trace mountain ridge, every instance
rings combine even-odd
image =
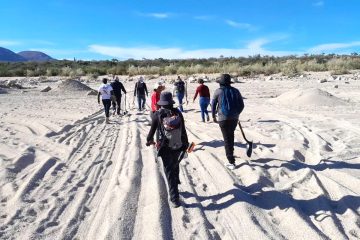
[[[57,60],[42,52],[38,51],[23,51],[16,53],[6,48],[2,47],[0,47],[0,62],[32,62],[30,61],[36,62],[53,61]]]

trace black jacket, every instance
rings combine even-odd
[[[143,95],[144,97],[145,93],[147,97],[148,96],[148,92],[145,82],[142,82],[142,84],[140,81],[136,82],[134,92],[134,96],[139,96]]]
[[[122,83],[118,81],[115,81],[111,83],[111,85],[113,89],[114,95],[116,96],[120,96],[122,95],[121,91],[122,91],[126,94],[127,93]]]

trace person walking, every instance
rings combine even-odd
[[[220,84],[220,88],[216,90],[213,96],[212,103],[212,115],[214,122],[218,122],[223,136],[224,142],[225,151],[228,162],[226,165],[228,169],[232,170],[235,169],[234,144],[234,132],[236,128],[240,114],[244,108],[244,104],[243,99],[239,90],[231,86],[231,76],[228,74],[222,74],[220,78],[217,82]],[[218,113],[218,118],[216,117],[216,113]]]
[[[153,114],[151,126],[147,137],[147,141],[146,145],[149,146],[154,143],[153,137],[156,131],[159,133],[156,140],[157,151],[158,151],[157,155],[161,157],[169,189],[169,196],[172,207],[179,207],[181,204],[179,198],[178,184],[180,184],[179,177],[179,162],[184,156],[189,145],[184,119],[182,114],[178,109],[173,107],[174,103],[171,92],[161,92],[160,99],[157,104],[161,107]]]
[[[105,123],[108,124],[109,122],[110,109],[111,105],[111,100],[113,93],[113,89],[110,84],[106,83],[108,82],[108,79],[107,78],[103,78],[102,82],[104,83],[99,87],[98,92],[97,99],[98,97],[98,102],[100,105],[100,97],[101,95],[103,106],[104,104],[104,109],[106,118]]]
[[[197,87],[196,92],[193,99],[193,102],[195,102],[195,98],[196,100],[198,93],[200,97],[199,101],[201,112],[202,122],[205,122],[205,114],[206,116],[207,121],[210,121],[210,119],[207,108],[210,102],[210,93],[209,88],[205,85],[204,84],[204,80],[199,78],[198,83],[201,84]]]
[[[160,99],[160,95],[163,89],[163,87],[160,83],[156,83],[154,86],[152,95],[151,96],[151,106],[150,117],[159,109],[159,105],[158,107],[157,103]]]
[[[179,108],[181,112],[184,112],[183,107],[183,98],[185,97],[187,100],[187,87],[185,82],[178,76],[178,77],[175,83],[174,82],[173,95],[175,95],[176,96],[179,104]]]
[[[138,96],[137,97],[138,103],[138,110],[140,111],[145,109],[145,104],[146,100],[145,93],[147,97],[148,95],[148,91],[146,85],[144,81],[144,78],[141,76],[138,81],[137,83],[136,81],[134,92],[134,97]]]
[[[112,102],[114,113],[115,115],[115,110],[117,114],[120,115],[121,108],[121,104],[122,92],[125,94],[127,93],[122,83],[120,82],[118,77],[116,77],[114,81],[111,83],[111,87],[113,88],[114,97],[115,97],[114,101],[112,101]]]

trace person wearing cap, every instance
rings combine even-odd
[[[200,98],[199,102],[201,111],[202,122],[205,122],[205,114],[207,117],[207,121],[210,121],[210,119],[207,108],[210,102],[210,93],[209,88],[205,85],[204,84],[204,80],[199,78],[198,83],[201,84],[197,87],[196,92],[194,96],[193,101],[194,102],[197,97],[198,93],[199,94]]]
[[[157,103],[160,99],[160,95],[162,90],[163,90],[163,87],[159,82],[154,85],[153,92],[151,96],[151,109],[150,114],[151,118],[152,116],[159,108],[159,105],[158,107]]]
[[[220,78],[217,82],[220,84],[220,88],[216,89],[213,95],[212,104],[212,115],[214,122],[218,122],[223,136],[224,142],[225,151],[228,162],[226,165],[231,170],[235,169],[234,144],[234,132],[236,128],[239,118],[240,113],[244,110],[244,104],[243,99],[239,90],[231,86],[231,76],[228,74],[222,74]],[[232,107],[231,112],[224,112],[227,108],[228,105]],[[223,105],[223,100],[227,101],[227,106]],[[227,93],[232,93],[229,95],[225,94]],[[216,113],[218,114],[218,118],[216,117]]]
[[[141,76],[138,81],[137,83],[136,81],[134,92],[134,97],[138,96],[137,97],[138,103],[138,110],[140,111],[145,109],[145,104],[146,100],[145,93],[147,97],[148,95],[148,91],[146,85],[144,81],[144,78]]]
[[[172,96],[171,92],[162,92],[160,95],[160,99],[157,104],[161,108],[153,114],[152,119],[151,127],[148,134],[147,139],[146,145],[149,146],[155,143],[153,139],[156,131],[159,132],[156,141],[157,150],[158,150],[157,156],[161,157],[163,164],[164,170],[168,184],[169,190],[169,194],[170,202],[173,207],[180,207],[178,184],[180,184],[179,177],[179,162],[183,156],[189,145],[188,139],[186,131],[184,119],[181,113],[178,109],[173,107],[175,103]],[[179,136],[181,141],[177,148],[171,147],[169,143],[170,141],[168,137],[164,132],[164,122],[163,122],[165,118],[169,119],[169,115],[172,120],[176,116],[179,121],[178,128],[177,128],[180,132]]]
[[[115,109],[117,113],[119,116],[120,114],[121,108],[121,104],[122,92],[125,94],[127,93],[122,83],[120,82],[118,77],[116,77],[114,81],[111,84],[112,89],[113,87],[113,91],[115,98],[112,102],[114,113],[115,115]]]

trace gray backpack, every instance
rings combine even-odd
[[[160,114],[160,132],[161,136],[160,136],[163,143],[163,146],[166,146],[173,150],[177,150],[181,148],[183,144],[181,138],[183,125],[182,120],[180,116],[180,112],[179,111],[174,109],[175,110],[162,109],[162,114]]]

